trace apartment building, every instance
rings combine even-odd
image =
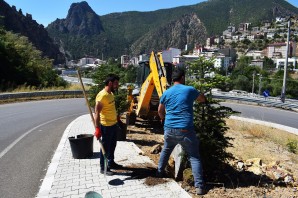
[[[285,58],[286,56],[287,47],[286,43],[276,43],[272,44],[269,44],[267,48],[267,55],[265,55],[269,58],[275,59],[276,58]],[[290,57],[296,54],[296,43],[294,42],[290,42],[289,49],[289,55]]]
[[[120,59],[122,67],[127,67],[129,64],[130,57],[127,55],[122,55],[121,57],[121,61]]]
[[[296,57],[291,57],[293,58],[288,58],[288,69],[298,70],[298,58]],[[284,58],[280,59],[276,59],[275,61],[276,65],[276,69],[283,69],[285,65],[286,59]]]
[[[168,62],[172,63],[173,61],[173,57],[177,56],[181,54],[181,50],[177,48],[168,48],[167,50],[163,50],[162,53],[162,57],[164,62]]]

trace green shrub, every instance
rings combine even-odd
[[[296,140],[288,140],[288,143],[286,145],[288,149],[288,151],[296,154],[298,150],[298,141]]]

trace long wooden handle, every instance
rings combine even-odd
[[[78,77],[80,81],[81,86],[82,86],[84,97],[86,101],[90,115],[93,123],[95,129],[95,122],[93,114],[90,106],[89,103],[86,93],[83,82],[82,81],[81,75],[79,70],[77,70]]]
[[[77,70],[78,77],[80,81],[81,86],[82,86],[84,97],[86,101],[90,115],[93,123],[95,129],[95,122],[94,118],[93,113],[89,104],[89,103],[86,93],[83,82],[82,83],[81,75],[79,70]],[[100,146],[103,154],[105,156],[106,153],[101,140],[99,139]]]

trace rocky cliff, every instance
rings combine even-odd
[[[7,3],[1,0],[0,3],[0,15],[2,19],[0,19],[0,25],[4,27],[6,30],[21,34],[22,35],[28,37],[29,41],[33,43],[33,44],[38,50],[42,51],[43,56],[45,56],[51,59],[54,59],[55,63],[59,63],[64,62],[64,56],[59,50],[59,46],[54,44],[53,40],[48,34],[47,30],[45,29],[43,25],[38,24],[35,20],[33,20],[31,15],[29,14],[24,15],[20,9],[18,12],[14,6],[10,7]]]

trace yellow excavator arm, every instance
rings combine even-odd
[[[166,90],[167,82],[164,65],[161,53],[155,54],[152,51],[150,58],[150,64],[149,62],[150,67],[154,82],[154,85],[157,91],[159,98],[160,98],[165,90]]]
[[[167,82],[165,72],[164,64],[162,59],[162,55],[161,53],[155,54],[153,51],[150,56],[149,64],[150,68],[150,73],[142,85],[138,99],[138,103],[136,111],[136,115],[139,116],[147,116],[147,115],[150,110],[150,101],[155,87],[159,97],[160,98],[167,87]]]
[[[168,62],[164,63],[162,56],[162,53],[156,53],[152,52],[149,61],[143,61],[139,63],[140,67],[140,78],[141,88],[139,92],[138,96],[132,94],[132,87],[128,87],[128,94],[127,98],[130,103],[130,106],[126,115],[126,124],[135,124],[136,118],[137,117],[148,119],[155,119],[159,117],[157,112],[159,100],[162,95],[171,84],[171,76],[173,67],[173,64]],[[146,77],[146,79],[143,78]]]

